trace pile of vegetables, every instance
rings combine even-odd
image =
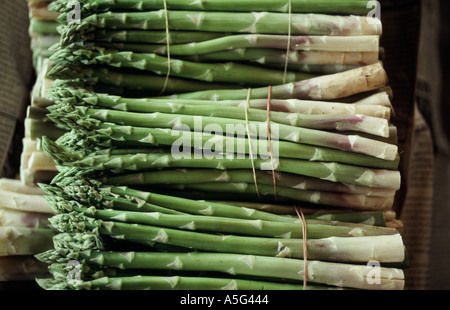
[[[59,41],[44,53],[39,97],[43,103],[36,111],[35,121],[28,122],[28,133],[39,140],[39,148],[54,164],[50,182],[40,182],[46,201],[56,214],[48,219],[54,232],[52,248],[35,256],[47,265],[52,276],[38,278],[37,283],[45,289],[293,289],[403,289],[407,260],[399,223],[393,210],[396,193],[400,188],[399,156],[388,77],[381,61],[383,53],[380,43],[382,24],[376,17],[368,17],[367,1],[271,0],[264,1],[90,0],[77,1],[57,0],[48,4],[48,10],[57,14]]]
[[[36,259],[35,255],[52,248],[53,244],[54,231],[50,226],[49,218],[55,214],[43,197],[44,192],[39,187],[26,185],[21,180],[2,178],[0,180],[0,284],[15,282],[21,283],[25,281],[34,281],[36,277],[48,277],[47,265]]]

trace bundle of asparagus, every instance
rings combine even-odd
[[[33,256],[37,254],[52,248],[52,239],[55,232],[51,229],[49,219],[54,213],[43,197],[44,192],[39,187],[25,185],[19,180],[2,178],[0,181],[0,283],[8,283],[12,281],[32,281],[37,277],[48,276],[47,266]]]
[[[335,206],[372,210],[388,210],[392,207],[395,192],[400,186],[400,175],[397,169],[399,160],[397,145],[388,140],[395,129],[389,122],[390,108],[363,104],[331,103],[307,100],[278,100],[279,111],[270,111],[267,123],[267,100],[257,101],[222,100],[218,101],[186,99],[142,98],[136,99],[91,92],[84,89],[56,85],[49,90],[49,97],[55,103],[48,107],[48,117],[68,131],[55,141],[44,136],[42,146],[58,165],[92,169],[101,174],[106,182],[121,185],[170,185],[205,191],[219,191],[274,196],[276,191],[277,197]],[[331,87],[327,82],[354,75],[358,78],[362,71],[372,71],[374,75],[364,76],[365,82],[378,79],[386,80],[381,65],[377,64],[370,68],[364,67],[337,74],[334,79],[328,75],[316,78],[316,85],[325,79],[323,94]],[[277,151],[276,160],[271,156],[270,148]],[[198,152],[182,152],[186,149],[195,148]],[[353,81],[347,78],[342,88]],[[276,188],[271,186],[276,178]],[[308,80],[310,84],[315,85],[314,80]],[[252,154],[258,154],[258,158],[252,158]],[[297,106],[303,109],[299,114]]]
[[[303,235],[302,225],[297,217],[283,215],[221,203],[208,202],[146,192],[124,187],[109,186],[73,171],[54,181],[54,185],[41,185],[47,194],[46,199],[58,214],[49,220],[59,232],[54,239],[54,248],[38,255],[39,259],[50,264],[54,278],[40,279],[39,284],[48,289],[129,289],[144,288],[161,289],[214,288],[247,289],[251,288],[292,289],[303,289],[300,281],[307,275],[310,282],[307,288],[316,289],[339,287],[362,288],[375,288],[366,280],[372,270],[363,264],[372,258],[390,267],[380,267],[380,282],[374,286],[379,289],[398,289],[403,287],[403,272],[391,264],[403,265],[405,258],[404,246],[396,228],[383,227],[384,223],[364,224],[368,219],[379,219],[380,212],[336,214],[342,221],[325,220],[308,214],[307,245],[308,264],[305,270]]]
[[[58,24],[56,20],[59,14],[48,9],[48,6],[53,0],[27,0],[28,3],[30,24],[29,27],[29,33],[31,41],[31,47],[33,54],[33,63],[34,67],[37,72],[41,71],[43,60],[49,57],[52,53],[50,47],[58,43],[59,39],[59,35],[57,29]]]
[[[382,52],[380,45],[381,22],[368,16],[367,1],[340,1],[330,5],[328,1],[270,0],[265,1],[89,0],[78,1],[56,0],[47,7],[57,13],[59,42],[50,52],[41,81],[41,109],[30,109],[29,115],[45,121],[28,123],[29,134],[39,139],[39,150],[52,159],[54,178],[41,184],[46,201],[56,214],[49,219],[54,230],[53,248],[36,256],[48,265],[52,278],[38,279],[44,289],[265,289],[402,289],[405,284],[402,269],[407,266],[400,224],[392,210],[396,191],[400,189],[399,157],[387,75],[380,60]]]
[[[23,150],[21,156],[20,177],[23,182],[29,185],[34,185],[38,182],[49,182],[55,175],[55,166],[53,162],[43,151],[40,147],[40,138],[44,132],[50,137],[55,138],[63,132],[63,130],[55,127],[53,123],[45,116],[46,112],[46,107],[51,103],[45,98],[46,88],[52,83],[46,76],[48,65],[48,58],[53,54],[52,47],[59,42],[60,35],[57,31],[58,24],[56,20],[59,14],[47,8],[51,0],[27,0],[29,11],[29,20],[30,18],[29,32],[33,57],[32,61],[36,75],[36,79],[31,94],[31,99],[25,119],[25,134],[23,138]]]
[[[57,25],[56,18],[59,14],[48,10],[49,1],[43,0],[28,0],[30,23],[29,32],[33,54],[32,63],[38,76],[32,94],[32,99],[25,122],[26,126],[26,133],[23,139],[23,150],[21,155],[20,180],[4,178],[0,180],[0,288],[10,288],[16,283],[21,288],[30,283],[34,286],[36,277],[49,277],[48,267],[33,256],[51,248],[54,231],[51,227],[49,219],[54,213],[43,197],[44,192],[34,182],[49,181],[55,176],[55,164],[39,147],[41,136],[34,135],[29,130],[29,123],[33,122],[34,126],[43,127],[50,123],[39,110],[45,107],[44,103],[48,102],[41,93],[45,79],[45,62],[51,54],[50,47],[59,41],[59,35],[56,29]],[[53,129],[46,131],[46,135],[52,136]]]

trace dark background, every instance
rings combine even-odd
[[[404,213],[414,213],[418,223],[427,223],[430,227],[409,227],[410,232],[416,229],[421,233],[411,234],[417,240],[411,240],[415,247],[423,246],[413,250],[421,258],[415,263],[427,266],[419,266],[426,271],[425,275],[416,275],[414,270],[406,276],[414,279],[409,282],[412,289],[445,290],[450,289],[450,267],[448,263],[450,252],[450,125],[449,117],[450,109],[450,80],[447,76],[450,72],[450,1],[446,0],[381,0],[381,17],[384,29],[381,44],[385,49],[385,55],[384,63],[394,95],[393,104],[396,110],[395,122],[399,129],[400,137],[400,148],[405,154],[401,166],[406,177],[411,171],[408,155],[412,148],[411,140],[414,129],[411,125],[411,121],[414,116],[415,105],[427,124],[431,134],[432,152],[432,167],[430,171],[434,171],[432,178],[434,182],[433,193],[433,200],[430,214],[424,214],[422,210],[402,210],[408,206],[401,205],[407,193],[404,187],[399,196],[399,204],[396,210],[400,216]],[[435,18],[440,18],[440,26],[431,30],[439,36],[435,46],[426,46],[434,49],[441,65],[439,71],[433,73],[433,78],[429,80],[417,79],[418,64],[429,62],[418,50],[421,27],[430,26],[422,19],[421,10],[436,4],[440,6]],[[436,100],[431,100],[426,94],[431,94],[438,82],[442,84]],[[429,222],[419,219],[427,217],[431,218]]]

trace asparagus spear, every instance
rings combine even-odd
[[[192,40],[183,44],[181,43],[170,45],[170,54],[173,55],[193,56],[235,49],[249,48],[253,49],[258,48],[282,50],[286,51],[287,47],[289,50],[314,51],[345,52],[379,52],[379,36],[353,36],[349,37],[345,36],[297,36],[277,35],[255,34],[232,34],[197,42]],[[149,44],[149,41],[140,42],[124,40],[119,43],[117,38],[107,40],[105,35],[105,41],[111,41],[111,45],[103,43],[106,46],[110,46],[121,47],[122,50],[134,50],[138,51],[140,47],[147,52],[167,55],[169,47],[159,42],[152,42],[160,44]],[[101,44],[97,38],[94,40],[97,44]]]
[[[251,170],[232,171],[220,171],[205,169],[200,170],[189,170],[185,171],[173,170],[165,170],[161,171],[108,177],[102,178],[105,183],[110,184],[115,182],[120,185],[134,185],[138,184],[155,185],[174,187],[183,189],[200,190],[210,192],[235,193],[245,193],[251,195],[257,195],[297,201],[304,201],[316,204],[322,204],[330,206],[358,209],[381,209],[385,210],[391,208],[393,204],[395,191],[389,190],[380,190],[381,194],[373,193],[367,188],[365,193],[356,194],[354,192],[350,194],[339,192],[339,187],[344,185],[339,184],[334,188],[335,183],[329,184],[325,183],[324,189],[320,187],[321,182],[311,182],[318,184],[317,188],[309,189],[300,188],[284,184],[282,181],[274,183],[272,177],[267,174],[256,174],[257,189],[253,181],[254,176]],[[141,178],[147,179],[152,181],[143,182]],[[231,177],[231,181],[226,179]],[[345,191],[351,191],[351,188]],[[117,180],[125,180],[122,182]]]
[[[48,203],[60,213],[75,211],[100,220],[137,224],[151,225],[184,230],[251,236],[282,238],[303,238],[302,225],[298,222],[287,222],[260,220],[251,220],[216,216],[181,214],[168,214],[157,212],[119,211],[107,209],[98,209],[91,207],[86,207],[76,201],[68,200],[55,196],[46,196]],[[307,231],[308,239],[315,239],[333,237],[373,236],[382,235],[392,235],[398,232],[394,229],[360,225],[358,226],[347,224],[336,225],[324,223],[314,220],[308,221]]]
[[[252,169],[253,167],[251,158],[220,159],[208,158],[206,155],[199,158],[175,158],[170,154],[132,154],[134,155],[114,156],[101,155],[90,157],[66,164],[73,167],[88,168],[92,168],[95,170],[103,170],[108,169],[122,171],[132,171],[165,168],[186,168],[190,167],[199,168],[208,168],[225,170],[230,169]],[[286,172],[308,176],[336,182],[341,182],[372,187],[378,187],[398,190],[400,183],[399,171],[366,168],[336,163],[309,162],[304,160],[288,159],[283,158],[278,161],[276,171]],[[268,166],[266,161],[259,158],[253,161],[256,169],[264,169],[264,165]]]
[[[268,153],[268,141],[267,122],[250,121],[248,127],[246,120],[232,120],[223,118],[155,113],[150,114],[128,113],[134,117],[128,118],[119,117],[114,120],[111,116],[120,113],[110,110],[95,114],[96,119],[82,114],[89,114],[82,109],[76,109],[65,105],[62,110],[56,111],[57,107],[52,107],[53,111],[47,116],[69,130],[74,129],[85,131],[93,131],[97,134],[105,135],[114,140],[125,141],[132,141],[157,145],[170,145],[174,151],[180,145],[220,152],[247,152],[245,148],[250,147],[248,139],[257,140],[252,145],[263,159]],[[283,142],[309,145],[354,153],[388,161],[395,165],[398,158],[398,149],[396,145],[355,135],[348,135],[321,130],[271,123],[270,130],[271,143],[274,150],[280,150],[277,154],[282,154],[282,148],[290,149],[290,145]],[[321,160],[327,156],[325,149],[321,152],[311,153],[296,156],[305,156],[309,159]],[[225,135],[243,135],[233,138]],[[100,119],[108,120],[105,123]],[[250,137],[247,132],[247,128],[250,132]],[[110,124],[109,121],[116,121]]]
[[[249,107],[259,109],[267,109],[268,104],[271,111],[280,111],[305,114],[349,114],[364,115],[388,119],[389,121],[391,113],[390,108],[380,104],[344,103],[327,101],[307,100],[289,99],[285,100],[281,99],[271,99],[269,105],[268,100],[260,99],[249,100]],[[242,100],[224,100],[222,101],[210,101],[213,103],[220,104],[241,106],[244,104]],[[209,101],[195,101],[197,104],[211,102]],[[177,99],[173,99],[176,101],[169,101],[177,103]],[[183,102],[183,99],[178,99],[182,102]]]
[[[239,62],[251,65],[264,65],[264,67],[274,69],[280,69],[286,67],[288,71],[310,73],[315,71],[309,70],[302,70],[305,65],[320,66],[329,66],[338,65],[347,67],[351,66],[355,67],[377,63],[379,60],[379,52],[373,52],[322,51],[310,50],[303,51],[297,50],[283,51],[275,49],[265,48],[234,48],[215,52],[189,55],[191,54],[182,50],[175,52],[170,51],[170,57],[176,57],[181,60],[200,63],[206,62],[211,63],[216,62]],[[95,42],[96,46],[110,50],[114,50],[124,52],[129,52],[149,54],[155,54],[163,56],[168,56],[167,51],[159,45],[129,44],[131,43],[111,43]],[[91,41],[87,43],[93,44]]]
[[[144,276],[139,275],[127,277],[104,277],[92,280],[70,283],[58,281],[52,281],[52,279],[38,279],[38,284],[45,289],[60,290],[65,290],[69,289],[76,290],[299,290],[304,288],[300,285],[252,280],[203,277],[172,276],[168,277],[160,276]]]
[[[30,20],[29,29],[29,34],[32,35],[57,35],[58,33],[57,28],[59,24],[56,21],[52,20],[51,21],[45,20],[40,20],[35,18],[31,18]]]
[[[357,65],[353,65],[325,64],[299,64],[295,65],[291,64],[288,64],[287,67],[288,70],[293,71],[309,73],[319,75],[317,76],[323,75],[340,73],[346,71],[352,70],[361,66]],[[266,66],[276,68],[284,68],[287,66],[284,64],[266,64]]]
[[[325,75],[340,73],[351,70],[361,67],[360,65],[351,65],[329,64],[290,64],[271,63],[267,64],[264,64],[268,67],[282,69],[286,68],[287,70],[297,72],[301,72],[315,74],[318,76]]]
[[[4,190],[0,190],[0,206],[10,209],[14,210],[30,212],[37,212],[51,214],[54,212],[49,207],[45,201],[41,194],[29,194],[17,192],[13,192]]]
[[[175,155],[168,153],[156,153],[120,154],[116,155],[104,154],[90,156],[79,159],[62,154],[48,143],[44,143],[49,156],[64,163],[67,167],[76,167],[82,169],[91,169],[99,172],[108,170],[117,173],[123,173],[128,171],[151,170],[163,168],[207,168],[223,170],[234,169],[247,169],[266,170],[271,162],[260,158],[253,159],[248,156],[240,156],[236,158],[212,157],[204,154],[184,156]],[[398,190],[400,185],[400,177],[399,172],[394,170],[376,169],[362,167],[331,162],[314,162],[295,159],[279,158],[275,171],[279,171],[307,176],[335,182],[340,182],[371,187],[378,187]]]
[[[167,30],[166,15],[170,31],[175,30],[202,31],[265,34],[320,35],[347,36],[380,35],[382,31],[381,23],[376,17],[358,16],[350,16],[315,14],[260,12],[226,12],[167,10],[162,9],[142,12],[108,12],[90,15],[81,19],[80,23],[71,23],[61,28],[61,45],[64,46],[92,36],[92,32],[99,28],[104,29]],[[57,19],[62,22],[67,22],[67,18],[64,13]]]
[[[395,112],[391,101],[389,93],[386,91],[381,91],[376,93],[375,93],[359,100],[354,103],[357,104],[368,105],[372,104],[377,105],[381,105],[390,108],[392,112]]]
[[[56,171],[55,162],[46,154],[39,148],[39,140],[34,140],[28,137],[24,137],[22,141],[23,143],[23,149],[21,154],[20,177],[21,181],[27,184],[34,184],[37,182],[45,182],[50,181],[52,177],[54,177]],[[37,203],[34,208],[41,207]],[[50,209],[44,205],[44,209],[47,210]],[[10,203],[9,206],[14,206],[14,203]],[[8,201],[7,199],[4,201]]]
[[[256,3],[250,0],[238,1],[208,0],[200,2],[197,1],[169,0],[166,3],[168,9],[179,10],[221,11],[271,11],[288,13],[290,11],[285,0],[266,0]],[[326,0],[293,0],[290,8],[292,12],[345,14],[366,15],[370,12],[365,1],[355,0],[347,0],[332,4]],[[164,8],[164,4],[163,0],[116,0],[110,1],[88,0],[81,0],[83,13],[87,14],[90,12],[119,11],[123,10],[130,11],[139,11],[160,9]],[[50,10],[58,12],[65,12],[69,11],[70,5],[68,9],[69,0],[55,0],[49,6]]]
[[[367,52],[379,50],[379,40],[377,36],[357,36],[353,37],[329,36],[291,36],[289,40],[287,36],[265,35],[234,35],[223,33],[176,31],[169,32],[169,34],[165,31],[144,31],[122,30],[118,31],[110,30],[98,30],[92,40],[101,46],[106,43],[121,43],[120,47],[122,49],[131,44],[134,48],[141,47],[146,44],[154,44],[155,49],[158,45],[160,53],[164,53],[168,46],[162,45],[167,43],[166,37],[168,34],[172,56],[177,45],[183,48],[183,52],[194,53],[185,50],[196,49],[194,50],[203,49],[205,52],[217,50],[217,41],[236,40],[246,42],[251,42],[256,46],[264,46],[281,49],[286,49],[287,45],[287,41],[292,41],[290,49],[311,50],[348,51],[358,52],[367,51]],[[342,65],[304,64],[298,65],[288,64],[288,69],[293,71],[314,73],[315,74],[330,74],[350,70],[360,66],[361,65]],[[285,63],[281,64],[266,64],[266,66],[281,69],[285,69]]]
[[[45,108],[31,105],[27,107],[25,119],[25,136],[34,139],[38,139],[45,134],[54,139],[56,139],[66,131],[46,117],[48,112]]]
[[[180,188],[186,190],[199,190],[203,192],[238,194],[244,194],[250,197],[258,197],[282,199],[288,199],[288,201],[298,201],[321,205],[326,205],[332,207],[350,208],[354,210],[362,210],[366,211],[381,210],[391,210],[394,203],[394,197],[378,197],[362,195],[335,193],[320,191],[315,191],[301,190],[280,186],[276,186],[258,183],[224,183],[214,184],[210,183],[182,184]]]
[[[274,120],[271,115],[283,115],[278,112],[291,113],[296,113],[310,115],[323,114],[364,115],[388,119],[389,121],[391,109],[383,105],[356,103],[356,104],[324,101],[289,99],[284,100],[280,99],[263,99],[241,100],[202,100],[149,98],[129,98],[121,96],[113,96],[106,93],[93,92],[83,88],[66,87],[60,87],[56,86],[49,89],[47,95],[50,100],[55,103],[68,103],[74,105],[90,105],[98,107],[133,112],[174,112],[192,114],[201,113],[202,111],[191,112],[199,105],[203,110],[213,106],[214,110],[223,108],[223,106],[242,107],[248,106],[248,112],[250,118],[254,108],[266,111],[269,104],[271,120]],[[154,108],[155,107],[162,107],[170,105],[171,109],[167,108],[163,110]],[[237,116],[242,119],[242,113],[238,113]],[[264,120],[262,114],[259,119]],[[200,115],[206,115],[204,112]]]
[[[102,183],[119,186],[148,186],[158,184],[168,185],[173,184],[221,183],[225,183],[229,182],[236,183],[253,183],[254,173],[259,184],[270,185],[274,183],[273,175],[273,171],[260,171],[240,170],[231,170],[223,171],[215,169],[166,169],[166,170],[124,174],[116,176],[105,176],[101,178]],[[395,196],[396,190],[390,190],[373,188],[340,183],[323,180],[287,173],[275,172],[275,185],[300,190],[321,191],[390,198]]]
[[[105,208],[114,210],[118,210],[122,212],[126,211],[137,212],[155,212],[167,214],[189,214],[184,212],[174,209],[160,206],[140,201],[126,197],[119,197],[114,195],[102,194],[98,193],[95,189],[90,188],[86,190],[86,186],[67,186],[64,190],[42,183],[39,185],[51,196],[56,196],[63,197],[66,199],[75,199],[75,201],[80,201],[85,204],[91,204],[99,208]],[[83,193],[87,195],[95,193],[96,197],[102,197],[92,202],[92,197],[88,198],[88,196],[83,197]],[[51,204],[49,204],[55,212],[59,211]],[[47,201],[50,197],[45,197]]]
[[[49,224],[48,219],[51,216],[47,213],[35,212],[17,210],[2,208],[0,208],[0,227],[17,227],[40,228],[48,228]]]
[[[150,212],[158,212],[168,214],[181,214],[204,215],[253,220],[261,220],[285,222],[292,222],[298,220],[295,218],[282,216],[268,212],[260,211],[226,204],[188,199],[172,196],[134,190],[123,186],[118,187],[105,185],[95,180],[68,176],[64,174],[64,178],[60,181],[57,175],[54,181],[60,188],[51,187],[47,185],[41,184],[42,188],[50,195],[56,195],[77,201],[83,204],[96,206],[100,208],[107,208],[125,211]]]
[[[141,252],[83,251],[76,257],[81,263],[102,267],[113,266],[125,270],[171,270],[218,272],[226,274],[260,277],[258,279],[269,278],[281,282],[285,279],[300,281],[305,277],[304,262],[300,259],[233,254],[229,253],[163,253]],[[318,285],[326,285],[351,288],[392,289],[402,288],[404,278],[402,269],[380,267],[381,279],[378,285],[372,286],[367,282],[369,267],[331,262],[315,261],[308,261],[308,283],[314,287]],[[64,262],[65,258],[54,251],[38,256],[43,260],[50,261],[46,256],[58,257],[58,261]]]
[[[177,276],[170,277],[144,276],[136,276],[131,278],[121,277],[114,278],[114,277],[98,279],[81,283],[79,287],[87,289],[128,290],[153,289],[156,290],[186,290],[190,289],[199,290],[291,290],[305,290],[303,284],[292,284],[239,279],[213,278]],[[404,286],[402,279],[394,281],[394,285],[389,283],[382,286],[390,290],[397,289],[402,289]],[[331,288],[325,288],[315,285],[307,285],[306,290],[323,290]],[[372,289],[380,289],[379,287],[375,288],[361,285],[357,288]],[[390,276],[389,271],[386,276]]]
[[[346,52],[324,51],[289,51],[289,52],[271,49],[245,48],[236,49],[192,56],[187,56],[179,55],[178,58],[190,61],[199,62],[206,62],[210,63],[217,62],[239,62],[251,64],[258,64],[270,68],[277,69],[271,64],[287,65],[287,69],[291,72],[301,72],[298,70],[292,70],[294,66],[307,64],[316,65],[355,65],[360,66],[373,64],[379,62],[379,56],[377,52]],[[148,53],[147,48],[140,46],[124,46],[121,44],[108,45],[100,44],[99,46],[116,49],[122,51],[131,51],[141,53]]]
[[[104,221],[91,218],[76,212],[56,214],[50,220],[54,229],[60,232],[98,232],[99,234],[143,244],[149,244],[153,242],[212,252],[248,254],[278,257],[303,258],[303,240],[297,239],[288,239],[255,237],[232,235],[223,236],[212,234],[138,224],[131,224],[112,221]],[[307,240],[308,259],[353,263],[364,263],[374,259],[380,262],[404,262],[404,246],[399,234],[395,235],[387,235],[360,237],[333,237]]]
[[[232,254],[202,253],[156,253],[136,252],[126,253],[102,252],[93,253],[89,261],[94,264],[116,266],[120,266],[124,268],[144,268],[150,265],[149,268],[172,269],[182,268],[184,270],[230,272],[230,270],[237,275],[248,275],[297,280],[302,280],[304,273],[302,260],[259,256],[247,256]],[[326,270],[330,271],[334,269],[345,268],[345,264],[316,261],[308,261],[308,275],[312,274],[316,275],[307,280],[315,284],[336,285],[338,279],[333,277],[337,275],[331,272],[329,276],[325,277],[325,272],[317,274],[313,270]],[[398,281],[401,288],[402,271],[398,269],[393,269],[383,268],[383,283],[378,288],[385,286],[390,287],[393,283]],[[356,283],[351,280],[352,271],[347,271],[341,270],[343,282],[338,287],[344,287],[361,288],[362,283]],[[362,271],[365,266],[356,267],[353,272]],[[213,265],[204,262],[217,261],[221,262]],[[389,275],[394,277],[389,279]],[[219,255],[223,255],[221,259]]]
[[[165,96],[161,96],[161,92],[165,83],[165,77],[137,72],[125,72],[109,67],[87,67],[68,64],[52,64],[53,71],[60,71],[66,78],[75,79],[83,79],[84,83],[95,84],[102,83],[106,85],[113,85],[115,90],[119,87],[132,90],[131,94],[135,95],[136,90],[150,92],[155,96],[174,98],[220,100],[245,100],[248,96],[248,89],[236,84],[221,84],[187,80],[169,77]],[[387,75],[382,65],[379,63],[302,81],[272,86],[271,93],[271,99],[291,99],[334,100],[347,98],[364,93],[364,97],[358,97],[356,101],[364,98],[365,94],[382,89],[387,83]],[[252,88],[251,99],[267,99],[269,94],[269,87]]]
[[[209,201],[202,201],[142,191],[130,188],[126,186],[116,186],[106,183],[102,183],[97,180],[88,179],[70,176],[70,172],[62,174],[62,180],[56,177],[54,181],[62,189],[58,189],[53,186],[45,185],[41,185],[49,195],[64,197],[78,201],[83,204],[97,206],[101,208],[110,208],[130,211],[153,212],[160,212],[168,214],[181,214],[204,215],[255,220],[262,220],[287,222],[298,221],[297,216],[292,217],[280,216],[271,212],[263,212],[264,207],[261,209],[241,203],[225,203]],[[313,219],[322,220],[329,224],[333,221],[352,222],[359,222],[373,225],[384,226],[384,213],[380,219],[380,212],[361,212],[337,215],[333,213],[320,214],[315,209],[314,216],[305,215]],[[122,200],[126,197],[128,204],[127,208],[121,208],[115,203],[120,202],[122,207],[126,203]],[[147,208],[148,204],[157,205],[161,207],[159,209],[153,208]],[[169,208],[175,212],[167,212],[166,208]]]
[[[58,76],[63,80],[83,80],[84,84],[94,86],[103,85],[109,86],[108,90],[118,91],[118,87],[122,87],[122,91],[130,90],[134,96],[140,96],[135,92],[141,91],[147,94],[157,95],[189,92],[195,90],[200,91],[207,90],[234,89],[242,87],[236,84],[229,84],[205,82],[197,80],[182,79],[171,76],[167,79],[167,86],[165,77],[140,70],[124,71],[113,67],[101,66],[89,67],[63,63],[54,63],[50,66],[53,73],[57,72]]]
[[[98,29],[94,34],[91,41],[100,42],[113,42],[151,44],[182,44],[196,42],[200,42],[231,35],[227,33],[215,32],[187,31],[171,31],[168,33],[164,30],[159,31],[155,30],[148,31],[142,30],[125,30],[103,29]]]
[[[324,207],[323,209],[317,210],[317,208],[305,207],[301,207],[306,220],[312,219],[321,220],[328,222],[334,222],[357,223],[376,226],[386,227],[388,222],[395,218],[395,212],[393,216],[390,211],[358,211]],[[275,203],[240,201],[227,201],[221,200],[216,202],[255,209],[288,216],[291,215],[296,215],[294,205]]]
[[[0,227],[0,256],[19,255],[33,255],[47,250],[52,248],[52,238],[54,235],[54,231],[49,228],[39,228],[17,227]]]
[[[44,193],[40,187],[33,185],[27,184],[23,182],[19,179],[4,178],[0,178],[0,190],[16,193],[35,195],[43,195]]]
[[[55,152],[59,152],[61,155],[65,154],[73,159],[83,157],[92,154],[117,154],[144,153],[160,153],[167,152],[169,148],[155,147],[149,147],[148,145],[136,144],[119,141],[113,141],[107,136],[91,132],[87,133],[75,130],[71,130],[66,132],[53,143],[44,136],[42,138],[43,143],[47,144],[55,149]]]
[[[261,210],[272,213],[282,215],[291,216],[295,214],[294,206],[286,204],[264,203],[253,202],[241,201],[235,200],[237,201],[227,200],[214,200],[212,201],[225,204],[229,204],[243,207],[247,207],[251,209]],[[306,212],[303,210],[304,214]]]
[[[295,133],[298,127],[320,130],[348,131],[359,132],[385,137],[389,136],[389,124],[388,119],[357,114],[308,114],[271,111],[267,117],[267,112],[260,109],[254,109],[246,107],[207,105],[198,106],[194,105],[175,105],[170,102],[164,102],[160,104],[147,105],[138,112],[98,108],[90,106],[82,106],[63,104],[56,104],[48,107],[51,113],[47,117],[55,119],[61,114],[67,114],[67,118],[72,114],[81,115],[77,117],[91,118],[123,125],[143,127],[174,127],[174,119],[179,123],[195,128],[195,120],[200,120],[206,124],[213,124],[220,127],[224,134],[231,123],[244,129],[247,125],[247,120],[249,121],[248,125],[257,128],[269,121],[279,129],[282,138],[287,132]]]
[[[105,49],[95,46],[82,46],[78,45],[71,45],[54,53],[50,59],[57,62],[91,65],[109,65],[114,67],[127,68],[131,68],[153,72],[158,75],[167,75],[169,71],[169,62],[171,68],[170,75],[176,77],[181,78],[198,80],[207,82],[226,83],[235,83],[239,84],[260,86],[270,84],[278,84],[308,79],[315,76],[307,73],[300,73],[290,72],[285,75],[283,71],[279,70],[231,62],[223,63],[212,63],[208,64],[177,59],[161,56],[154,53],[136,53],[129,51],[121,51]],[[65,78],[65,73],[57,71],[53,68],[48,72],[48,76],[54,78]]]
[[[25,118],[25,125],[24,123],[25,131],[25,136],[34,139],[38,139],[44,135],[45,135],[52,139],[57,139],[64,134],[66,130],[59,128],[52,122],[45,122],[41,120],[33,119],[29,118]]]
[[[162,148],[165,153],[171,152],[175,157],[191,157],[198,153],[202,153],[208,158],[214,157],[219,158],[242,157],[250,152],[250,141],[245,138],[226,136],[215,134],[186,131],[182,133],[178,130],[135,127],[130,128],[111,124],[103,124],[99,129],[92,132],[81,132],[75,129],[67,132],[54,142],[46,137],[41,138],[43,147],[55,162],[62,163],[79,159],[84,156],[105,154],[118,155],[118,149],[122,149],[121,155],[141,153],[149,153],[145,150],[152,150]],[[328,144],[321,141],[313,141],[311,136],[309,143],[322,144],[329,147],[312,146],[291,141],[270,141],[276,157],[275,163],[278,158],[303,159],[318,162],[337,162],[372,168],[396,170],[399,163],[399,156],[392,160],[387,160],[353,152],[356,150],[338,150],[341,146],[332,141]],[[270,159],[270,147],[267,141],[258,139],[257,141],[252,141],[253,154],[259,154],[260,159]],[[193,146],[197,151],[190,155],[186,151]],[[352,137],[343,137],[350,140]]]
[[[312,78],[308,80],[291,83],[276,85],[271,88],[271,98],[276,99],[292,99],[331,100],[336,100],[371,91],[384,87],[388,83],[387,75],[381,63],[356,68],[348,71]],[[248,89],[232,90],[216,90],[196,91],[172,95],[170,98],[200,99],[211,100],[245,100],[248,95]],[[267,99],[269,95],[269,87],[262,87],[260,88],[253,88],[251,94],[251,99]]]

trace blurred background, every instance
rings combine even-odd
[[[450,101],[449,96],[450,80],[445,76],[450,73],[448,54],[450,56],[450,22],[447,18],[450,14],[450,0],[382,0],[381,5],[381,17],[384,31],[381,43],[385,50],[384,64],[394,93],[395,122],[399,129],[400,146],[403,158],[401,165],[403,176],[403,187],[398,196],[396,210],[404,225],[403,234],[411,266],[406,272],[407,289],[450,289],[450,267],[447,261],[450,254],[450,184],[450,123],[448,119],[450,111]],[[30,99],[30,91],[35,78],[31,62],[32,58],[28,33],[28,13],[26,0],[0,0],[0,107],[0,177],[17,178],[19,173],[25,113]]]
[[[411,267],[406,273],[408,287],[412,289],[450,289],[450,268],[447,263],[450,252],[450,228],[448,224],[450,219],[450,129],[449,114],[450,104],[448,91],[450,82],[446,77],[449,72],[449,35],[450,25],[448,17],[450,13],[450,2],[443,0],[421,0],[408,1],[398,0],[396,1],[381,1],[382,18],[384,29],[382,44],[385,48],[385,65],[394,94],[394,104],[396,111],[396,120],[401,131],[401,146],[404,152],[402,165],[404,190],[399,198],[399,215],[405,226],[404,239],[410,258]]]

